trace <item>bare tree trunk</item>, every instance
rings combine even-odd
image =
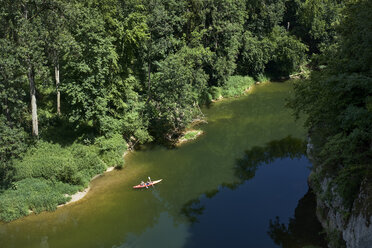
[[[57,61],[57,64],[55,66],[55,79],[56,83],[57,99],[57,114],[60,115],[61,115],[60,106],[60,92],[59,87],[60,83],[59,64]]]
[[[28,77],[30,85],[30,96],[31,100],[32,118],[32,133],[34,136],[38,136],[38,124],[37,109],[36,96],[36,92],[34,78],[34,70],[32,66],[30,64],[29,66],[28,73]]]

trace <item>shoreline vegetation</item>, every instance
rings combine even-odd
[[[70,149],[74,151],[73,147],[77,146],[81,149],[93,150],[94,154],[90,154],[96,161],[86,161],[85,155],[80,154],[88,151],[78,152],[82,158],[83,163],[94,164],[99,164],[99,169],[94,173],[89,173],[90,175],[84,179],[80,186],[74,182],[73,185],[63,185],[69,189],[56,190],[54,181],[46,190],[59,195],[58,199],[53,199],[47,200],[47,205],[34,203],[35,199],[28,202],[28,194],[26,193],[27,197],[21,196],[19,206],[10,203],[12,197],[6,197],[6,194],[0,195],[0,199],[5,196],[5,203],[2,208],[0,206],[0,220],[7,222],[26,216],[32,213],[37,214],[44,211],[54,211],[59,208],[75,203],[84,198],[90,192],[90,183],[97,178],[106,173],[112,171],[117,167],[121,168],[120,163],[124,164],[124,158],[130,151],[126,142],[120,135],[113,135],[113,137],[107,138],[103,137],[95,139],[94,145],[87,138],[83,141],[89,145],[86,146],[73,144]],[[68,155],[64,154],[66,149],[54,144],[42,142],[32,150],[24,156],[27,161],[19,160],[20,165],[16,168],[16,174],[21,174],[20,179],[29,177],[33,177],[56,178],[52,180],[60,180],[55,173],[61,173],[61,171],[54,171],[54,175],[35,175],[34,168],[27,168],[27,173],[23,171],[26,166],[23,164],[32,164],[26,159],[29,158],[33,164],[47,164],[55,165],[56,161],[60,159],[60,156],[46,155],[50,158],[45,158],[46,162],[35,158],[41,157],[38,153],[45,154],[46,150],[52,150],[56,151],[61,150],[61,156],[65,156],[67,159],[60,161],[62,167],[75,158],[69,159]],[[211,103],[224,99],[243,96],[252,89],[253,85],[260,84],[250,77],[232,76],[225,87],[216,87],[211,90]],[[201,123],[208,123],[203,119],[196,119],[186,129],[175,143],[176,146],[180,146],[186,143],[196,139],[202,135],[204,131],[192,128]],[[10,190],[14,193],[19,190],[22,192],[28,190],[18,187],[16,183],[15,190]],[[117,152],[119,146],[123,155],[121,159],[118,159]],[[11,213],[7,213],[4,209],[13,210]],[[49,166],[46,165],[46,170],[50,170]],[[36,201],[41,201],[41,199],[36,199]],[[125,146],[119,145],[125,143]],[[66,177],[62,180],[66,181]],[[69,169],[67,164],[67,171]],[[28,174],[23,176],[22,174]]]
[[[268,78],[264,77],[264,81],[258,81],[254,82],[252,78],[246,76],[245,79],[240,81],[244,83],[237,84],[234,90],[229,91],[235,93],[226,94],[226,88],[220,90],[225,93],[225,97],[221,94],[218,98],[211,101],[213,103],[221,100],[230,98],[235,97],[240,97],[248,93],[252,89],[254,85],[270,82]],[[177,141],[175,145],[178,147],[184,144],[196,139],[205,133],[201,130],[192,128],[192,127],[201,123],[207,123],[207,120],[196,119],[191,124],[191,129],[184,131],[180,138]],[[66,197],[71,197],[71,199],[65,203],[57,205],[58,209],[59,208],[70,204],[78,201],[82,199],[87,195],[90,190],[90,185],[82,191],[79,191],[74,194],[70,195],[66,195]],[[93,177],[90,181],[90,183],[95,179],[108,172],[114,171],[115,167],[109,167],[104,172]],[[129,152],[130,151],[126,151],[123,156],[123,160]]]
[[[240,97],[245,95],[251,91],[254,86],[264,83],[270,83],[269,79],[266,77],[259,78],[263,81],[253,81],[253,79],[249,77],[245,77],[245,80],[241,80],[245,83],[236,86],[233,94],[227,94],[224,96],[221,94],[218,98],[211,101],[213,103],[224,99],[228,99],[234,97]],[[192,128],[192,127],[201,123],[207,123],[207,120],[196,119],[191,124],[191,129],[184,131],[180,138],[177,141],[175,145],[178,147],[184,144],[196,139],[204,134],[203,130],[197,129]],[[70,204],[78,201],[82,199],[87,195],[90,190],[90,185],[82,191],[79,191],[72,195],[66,195],[66,197],[71,197],[71,199],[65,203],[61,204],[57,206],[59,208]],[[106,173],[113,171],[116,168],[112,166],[108,168],[104,172],[93,177],[90,181],[90,183],[95,179]],[[126,151],[123,156],[123,160],[129,152],[130,151]],[[221,92],[227,92],[223,90],[222,88]],[[240,89],[240,94],[239,92]]]
[[[252,89],[254,85],[270,82],[268,78],[264,77],[263,81],[253,81],[253,78],[248,77],[244,77],[241,81],[242,83],[236,85],[232,91],[231,88],[228,94],[226,89],[220,88],[221,94],[218,98],[211,101],[213,103],[221,100],[230,98],[235,97],[240,97],[248,93]],[[184,144],[196,139],[205,133],[201,130],[192,128],[191,129],[184,131],[180,138],[177,140],[176,145],[178,147]],[[90,190],[90,185],[82,191],[79,191],[74,194],[70,195],[66,195],[66,197],[71,197],[71,199],[65,203],[61,204],[57,206],[59,208],[70,204],[78,201],[82,199],[87,195]],[[90,183],[95,179],[108,172],[112,171],[116,168],[112,166],[108,168],[104,172],[93,177],[90,181]],[[204,120],[197,119],[190,125],[191,127],[197,125],[201,123],[208,123]],[[123,156],[123,159],[129,152],[130,151],[126,151]],[[225,96],[222,95],[222,92],[224,92]]]
[[[32,147],[24,154],[22,159],[18,159],[14,161],[14,170],[13,172],[15,180],[9,189],[4,190],[0,195],[0,219],[5,222],[9,222],[27,215],[33,213],[37,214],[43,211],[54,211],[61,205],[66,205],[79,200],[84,197],[89,190],[89,186],[90,182],[104,173],[124,166],[124,157],[128,152],[128,148],[126,143],[122,136],[117,133],[108,137],[103,137],[95,138],[94,142],[85,139],[85,144],[75,142],[71,144],[62,145],[44,141],[40,141]]]
[[[95,175],[90,181],[88,187],[81,191],[79,191],[71,195],[66,194],[65,197],[71,198],[70,200],[65,203],[60,204],[56,207],[58,208],[63,207],[70,204],[78,201],[82,199],[87,195],[91,188],[90,185],[92,182],[92,181],[109,172],[110,172],[114,171],[116,167],[114,166],[110,166],[112,167],[109,167],[102,173]],[[123,160],[125,157],[130,151],[126,150],[123,155]]]
[[[196,139],[204,133],[202,130],[196,129],[192,129],[184,132],[183,134],[178,140],[176,144],[176,146],[181,146],[181,145]]]
[[[65,194],[65,197],[71,198],[70,200],[65,203],[60,204],[56,207],[58,208],[63,207],[70,204],[78,201],[82,199],[87,195],[91,188],[90,185],[94,179],[98,178],[106,173],[116,170],[114,166],[108,168],[104,172],[93,177],[90,181],[88,187],[81,191],[79,191],[71,195]]]

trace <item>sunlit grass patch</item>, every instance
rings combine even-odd
[[[203,131],[201,130],[188,130],[190,131],[186,131],[184,134],[179,140],[178,144],[183,144],[181,143],[187,142],[191,140],[194,140],[195,139],[203,133]]]

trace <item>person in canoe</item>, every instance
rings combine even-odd
[[[145,183],[144,181],[141,181],[141,183],[137,185],[133,186],[133,188],[137,189],[142,188],[146,188],[144,187],[149,188],[147,187],[152,186],[154,187],[153,185],[158,183],[162,181],[162,179],[157,180],[153,181],[150,178],[149,181]]]

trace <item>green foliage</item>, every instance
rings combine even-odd
[[[201,132],[201,130],[192,130],[194,131],[190,131],[186,132],[186,133],[181,139],[187,140],[191,140],[196,138],[197,134]]]
[[[256,78],[257,81],[261,83],[268,82],[271,80],[269,76],[263,74],[259,74]]]
[[[283,20],[284,14],[285,16],[286,7],[285,5],[287,1],[283,0],[278,0],[274,1],[268,0],[263,0],[261,1],[246,1],[247,14],[246,18],[248,19],[246,23],[246,30],[252,31],[259,36],[264,36],[269,33],[270,33],[272,29],[276,26],[281,24]]]
[[[210,88],[209,87],[209,91],[212,99],[218,99],[222,97],[222,89],[223,88],[214,86]]]
[[[205,13],[205,23],[200,23],[200,27],[204,25],[203,29],[205,30],[203,42],[204,47],[209,48],[213,54],[212,60],[208,61],[205,71],[209,76],[209,85],[221,85],[235,72],[236,66],[236,62],[241,44],[241,40],[244,27],[245,4],[243,0],[235,1],[224,0],[220,1],[215,1],[209,0],[204,4],[207,10]]]
[[[197,105],[200,98],[206,91],[208,76],[201,68],[203,64],[210,56],[210,52],[202,47],[193,48],[183,47],[177,54],[169,56],[166,60],[159,64],[159,71],[153,77],[154,82],[152,92],[153,96],[151,100],[155,125],[157,127],[155,135],[161,135],[165,134],[170,135],[174,132],[180,132],[192,121],[198,110]]]
[[[270,62],[268,66],[268,71],[272,73],[276,76],[287,76],[291,73],[299,69],[299,66],[304,62],[305,58],[305,53],[307,50],[307,46],[304,44],[294,36],[291,35],[282,28],[275,26],[269,36],[270,44],[272,47],[272,54]]]
[[[24,115],[26,114],[27,108],[24,103],[24,99],[26,95],[24,88],[24,84],[27,83],[27,78],[25,75],[25,69],[22,65],[21,61],[16,57],[20,56],[21,49],[16,46],[12,41],[5,39],[0,36],[0,103],[0,114],[4,116],[4,120],[1,121],[4,123],[8,122],[8,125],[18,125],[24,122]]]
[[[62,68],[64,72],[62,79],[61,91],[65,96],[68,112],[66,112],[71,121],[75,121],[81,120],[97,122],[100,116],[106,115],[108,99],[106,98],[110,84],[114,80],[110,76],[110,70],[114,70],[118,57],[113,45],[113,37],[106,35],[104,26],[104,22],[100,13],[94,9],[81,6],[77,3],[77,8],[74,19],[76,20],[70,28],[70,31],[77,43],[74,53],[67,57],[66,62]]]
[[[223,97],[234,97],[238,96],[243,95],[248,88],[254,85],[255,82],[253,78],[247,76],[243,77],[241,76],[231,76],[222,88],[221,93]]]
[[[12,128],[5,124],[2,117],[0,115],[0,188],[8,186],[11,181],[13,176],[13,168],[11,158],[17,158],[21,157],[27,148],[27,134],[20,128]]]
[[[298,116],[301,111],[307,115],[306,125],[317,137],[316,148],[316,157],[322,168],[321,175],[331,178],[338,192],[343,198],[344,207],[349,210],[359,193],[361,182],[367,179],[369,167],[372,163],[372,155],[371,146],[372,134],[371,130],[372,118],[371,112],[368,107],[369,97],[372,93],[372,81],[370,65],[372,61],[370,44],[372,35],[366,31],[372,28],[372,21],[369,11],[372,6],[370,1],[353,1],[348,4],[343,13],[343,18],[338,29],[340,34],[338,43],[328,52],[326,61],[327,67],[318,72],[312,72],[310,79],[295,83],[295,98],[288,102]]]
[[[305,44],[309,46],[311,52],[319,52],[334,42],[337,34],[335,28],[340,22],[340,13],[344,7],[346,1],[328,0],[308,0],[304,1],[295,1],[297,4],[295,21],[291,24],[292,28],[291,32],[302,39]]]
[[[118,166],[123,164],[121,156],[127,145],[132,148],[145,142],[171,140],[181,134],[189,123],[200,114],[198,105],[208,103],[213,99],[241,95],[253,82],[251,76],[265,82],[261,75],[286,76],[299,70],[306,60],[306,53],[325,51],[324,55],[313,56],[313,64],[325,64],[331,76],[323,86],[326,76],[313,74],[311,83],[306,82],[295,90],[309,94],[296,103],[305,112],[313,112],[328,120],[335,120],[339,129],[333,133],[329,122],[310,116],[307,123],[323,125],[322,134],[342,134],[329,139],[330,144],[338,143],[337,147],[328,146],[327,150],[348,150],[340,157],[324,155],[329,163],[345,159],[355,164],[357,159],[347,155],[355,148],[368,147],[369,131],[365,129],[370,120],[370,75],[365,74],[371,63],[370,14],[351,2],[343,14],[346,19],[337,31],[344,37],[350,33],[350,37],[336,44],[336,25],[339,21],[344,3],[335,0],[275,1],[217,0],[194,1],[178,0],[127,1],[111,0],[100,1],[96,0],[70,1],[61,0],[39,1],[3,0],[0,7],[0,187],[7,187],[14,180],[25,180],[30,177],[68,183],[75,185],[86,185],[90,178],[104,169],[105,165]],[[31,132],[30,91],[37,99],[37,105],[32,105],[40,127],[40,143],[26,152]],[[328,99],[319,107],[310,107],[317,99],[312,90],[320,90],[320,99]],[[61,114],[56,113],[56,91],[61,93]],[[359,95],[359,101],[351,106],[337,102],[336,96],[348,103]],[[366,10],[370,8],[369,3],[361,1]],[[339,76],[335,71],[344,71],[347,75]],[[60,84],[56,86],[56,80],[59,71]],[[343,87],[333,87],[341,80]],[[361,156],[366,156],[366,150],[361,149]],[[35,87],[29,86],[34,78]],[[346,149],[349,142],[353,149]],[[332,61],[328,57],[338,58]]]
[[[58,181],[74,185],[86,186],[92,177],[95,175],[104,172],[105,166],[98,156],[96,152],[92,151],[93,148],[77,144],[74,145],[68,148],[64,148],[59,145],[40,141],[36,147],[29,149],[22,160],[18,160],[14,162],[15,175],[14,177],[16,181],[29,178],[43,178],[47,180]]]
[[[244,33],[242,50],[240,56],[240,61],[238,69],[239,73],[243,75],[249,75],[256,76],[260,74],[264,73],[266,66],[270,59],[273,52],[272,46],[270,42],[267,38],[261,39],[248,31]]]
[[[106,164],[106,165],[110,167],[113,166],[120,168],[122,168],[124,164],[123,155],[127,148],[127,147],[126,143],[121,134],[114,134],[113,136],[108,138],[104,137],[99,137],[101,138],[96,139],[95,144],[97,145],[99,152],[99,154],[102,159]]]
[[[117,133],[122,133],[126,140],[130,142],[134,140],[142,144],[153,140],[148,131],[149,127],[149,117],[146,111],[146,103],[143,97],[135,91],[135,87],[139,87],[139,82],[135,77],[131,76],[124,80],[120,80],[111,86],[109,93],[109,105],[108,114],[99,118],[100,127],[100,131],[107,136]]]
[[[27,215],[32,211],[36,213],[47,210],[50,211],[55,210],[59,204],[65,203],[69,198],[64,195],[67,194],[71,194],[76,192],[78,188],[77,187],[60,182],[55,182],[37,178],[27,178],[13,184],[13,188],[7,190],[2,194],[0,196],[0,219],[4,221],[8,222],[21,217]]]
[[[262,37],[255,35],[248,31],[244,33],[243,40],[243,44],[239,58],[238,72],[243,75],[248,75],[257,76],[265,73],[269,73],[277,77],[286,76],[299,69],[300,65],[304,63],[306,56],[307,46],[298,39],[283,28],[279,26],[274,26],[271,31],[271,32]]]
[[[343,204],[347,209],[351,209],[355,199],[357,198],[360,190],[361,183],[363,179],[366,174],[366,167],[359,165],[355,165],[353,166],[349,166],[340,170],[335,180],[332,182],[336,187],[339,194],[343,200]]]

